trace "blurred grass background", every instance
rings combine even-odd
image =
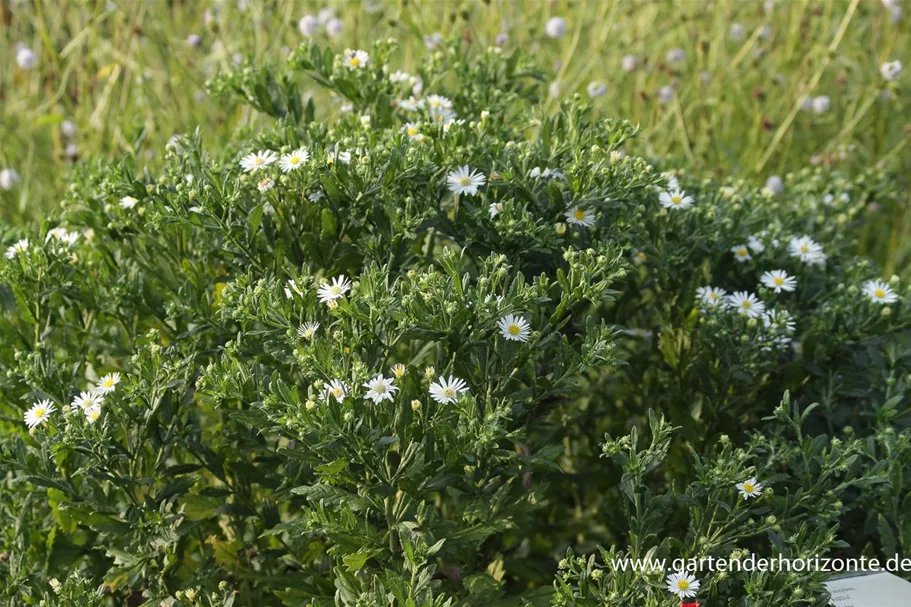
[[[153,167],[170,136],[200,127],[210,146],[258,118],[248,110],[220,107],[205,96],[205,80],[244,58],[279,61],[288,50],[307,40],[298,23],[306,14],[318,18],[313,39],[339,49],[370,46],[371,40],[393,36],[402,42],[400,69],[408,70],[427,49],[424,35],[462,36],[469,44],[523,49],[536,55],[552,79],[553,104],[562,95],[587,92],[591,82],[605,85],[606,92],[592,101],[606,115],[626,118],[642,126],[642,136],[634,151],[667,164],[717,176],[733,175],[760,181],[817,163],[857,172],[881,163],[903,177],[911,166],[907,144],[911,127],[905,73],[890,83],[880,72],[881,63],[896,60],[909,64],[908,19],[897,0],[544,0],[432,1],[378,0],[309,2],[234,0],[134,0],[130,1],[48,0],[0,0],[0,114],[0,168],[15,169],[22,180],[9,189],[0,188],[0,215],[9,223],[37,217],[57,204],[65,188],[67,171],[81,158],[132,155]],[[886,270],[906,267],[911,247],[905,244],[909,221],[905,203],[882,223]],[[565,20],[565,33],[556,39],[547,34],[547,22],[556,16]],[[19,65],[22,48],[34,51],[34,66],[27,70]],[[828,111],[813,111],[811,99],[829,97]],[[317,104],[323,114],[338,110],[335,103]],[[635,57],[636,69],[624,70],[624,56]]]

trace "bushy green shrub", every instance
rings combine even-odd
[[[229,149],[207,149],[196,135],[173,139],[162,174],[137,174],[130,161],[84,168],[56,216],[28,234],[7,230],[9,249],[0,269],[4,298],[0,518],[5,603],[173,605],[667,605],[666,571],[617,571],[610,564],[617,557],[703,558],[756,553],[796,556],[902,552],[911,541],[907,491],[911,453],[908,429],[907,288],[878,280],[875,267],[854,255],[857,230],[872,206],[893,203],[892,180],[877,170],[853,179],[819,171],[793,174],[779,193],[670,175],[622,152],[633,126],[597,117],[577,98],[550,116],[537,109],[542,87],[529,58],[491,51],[469,55],[456,44],[431,55],[416,80],[387,66],[391,40],[361,54],[300,47],[283,68],[246,68],[212,82],[212,89],[276,117],[268,132],[240,133]],[[701,574],[699,596],[714,604],[826,604],[822,572]],[[352,110],[336,123],[321,122],[303,93],[306,81],[327,87]]]

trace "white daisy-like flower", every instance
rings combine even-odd
[[[569,224],[587,227],[594,225],[596,218],[595,212],[590,209],[575,206],[565,212],[565,218]]]
[[[393,376],[397,379],[401,379],[403,377],[407,374],[407,368],[404,364],[398,363],[392,367],[392,372]]]
[[[795,322],[790,313],[785,310],[770,310],[762,316],[762,321],[765,327],[777,329],[781,333],[789,336],[793,334],[796,328]],[[790,340],[785,340],[780,343],[785,344]]]
[[[638,64],[638,60],[636,56],[628,54],[623,56],[621,60],[621,67],[624,72],[629,73],[633,71],[637,68]]]
[[[754,477],[752,477],[743,482],[736,484],[736,487],[740,492],[744,500],[751,498],[759,497],[762,493],[763,489],[763,485]]]
[[[26,252],[29,246],[29,240],[25,238],[21,239],[9,247],[5,253],[6,259],[12,259],[19,254]]]
[[[810,265],[824,265],[827,257],[823,251],[822,246],[807,236],[793,237],[789,244],[789,251],[791,256],[799,258],[802,261]]]
[[[360,50],[347,49],[344,54],[344,65],[350,70],[354,70],[364,68],[369,64],[370,58],[367,52]]]
[[[101,406],[93,406],[82,410],[88,423],[93,424],[100,418],[101,414]]]
[[[24,413],[24,421],[29,429],[32,429],[47,422],[50,416],[56,409],[54,405],[51,401],[46,399],[36,403],[28,410]]]
[[[749,293],[745,291],[739,291],[727,296],[727,302],[729,307],[736,310],[740,314],[752,318],[760,317],[765,311],[765,304],[757,298],[755,294]]]
[[[456,122],[457,115],[453,110],[444,108],[440,108],[436,109],[431,109],[429,115],[431,122],[444,126],[444,131],[448,131],[448,129],[452,124]],[[457,121],[460,123],[465,122],[463,121]]]
[[[286,173],[297,170],[305,164],[309,158],[309,154],[307,150],[303,148],[300,148],[292,152],[281,157],[279,164],[281,170]]]
[[[331,283],[326,283],[320,286],[318,290],[318,297],[321,303],[325,303],[336,300],[344,296],[351,288],[351,283],[343,274],[332,279]]]
[[[120,199],[119,204],[121,208],[128,209],[133,209],[137,205],[139,201],[135,197],[131,196],[125,196]]]
[[[412,96],[407,99],[398,101],[398,107],[403,110],[408,112],[412,112],[417,110],[423,105],[423,101],[415,98],[416,97]]]
[[[380,373],[362,385],[369,390],[365,394],[364,398],[371,400],[376,404],[378,404],[385,400],[392,400],[395,393],[399,388],[393,384],[393,378],[386,378]]]
[[[761,283],[765,286],[773,290],[777,293],[794,291],[797,285],[797,278],[788,275],[784,270],[774,270],[763,273],[760,278]]]
[[[880,67],[880,72],[884,79],[888,81],[893,81],[901,74],[903,67],[901,61],[897,60],[893,61],[882,63]]]
[[[104,394],[96,390],[89,391],[84,391],[74,398],[71,404],[71,409],[76,410],[85,410],[94,407],[100,407],[104,399]]]
[[[388,78],[390,82],[398,84],[399,83],[409,82],[411,78],[411,75],[404,71],[398,70],[389,75]]]
[[[431,112],[435,110],[453,110],[453,104],[451,100],[446,97],[438,95],[430,95],[422,102]]]
[[[719,306],[725,299],[727,292],[723,289],[710,286],[706,286],[704,287],[699,287],[696,292],[697,296],[703,304],[713,307]]]
[[[669,592],[676,595],[680,598],[688,598],[695,597],[699,589],[701,584],[693,575],[682,571],[669,575],[666,580],[667,588]]]
[[[19,67],[24,70],[29,70],[33,68],[37,65],[37,55],[29,48],[21,45],[16,52],[16,62]]]
[[[410,140],[419,142],[423,140],[424,136],[421,131],[421,127],[420,123],[412,122],[407,122],[402,128],[402,132],[408,136]]]
[[[262,150],[258,152],[249,154],[241,159],[240,164],[241,168],[246,172],[254,172],[262,169],[278,160],[278,156],[274,151],[268,150]]]
[[[659,195],[659,203],[665,208],[678,210],[688,208],[692,206],[695,198],[678,189],[669,192],[667,191],[662,191]]]
[[[776,175],[772,175],[767,179],[764,187],[764,191],[772,195],[777,195],[781,194],[784,190],[784,185],[783,181],[780,177]]]
[[[468,391],[467,383],[463,380],[450,375],[448,379],[442,376],[439,377],[437,381],[430,384],[429,391],[432,398],[437,402],[443,404],[447,404],[455,401],[461,393]]]
[[[330,164],[334,164],[336,160],[346,165],[350,164],[351,158],[351,153],[347,151],[337,151],[329,151],[327,158],[327,162]]]
[[[527,342],[529,338],[531,330],[530,325],[524,317],[512,314],[508,314],[498,321],[498,327],[502,336],[509,341]]]
[[[117,371],[104,376],[100,379],[95,389],[102,394],[106,394],[114,391],[117,385],[121,380],[121,375]]]
[[[468,165],[464,165],[449,173],[447,178],[448,186],[450,191],[460,195],[476,195],[481,187],[486,183],[486,179],[484,175],[478,171],[473,170]]]
[[[21,180],[19,173],[15,169],[5,168],[0,171],[0,189],[8,191],[14,188]]]
[[[327,401],[331,398],[335,398],[337,402],[341,403],[347,395],[349,390],[346,383],[336,379],[330,381],[328,385],[324,386],[319,395],[320,400]]]
[[[730,249],[733,254],[735,259],[739,262],[743,263],[752,259],[748,245],[744,244],[736,245]]]
[[[330,19],[326,22],[325,27],[327,34],[330,38],[338,38],[341,34],[344,28],[344,24],[342,20],[336,17]]]
[[[561,172],[556,170],[552,170],[548,168],[534,167],[529,173],[529,177],[536,179],[540,178],[561,179],[565,180],[565,175]]]
[[[873,303],[890,304],[898,300],[898,296],[886,282],[879,280],[870,280],[863,284],[863,292]]]
[[[62,227],[58,227],[48,231],[45,241],[46,243],[52,239],[57,242],[71,247],[81,235],[77,232],[71,232]]]
[[[489,204],[488,210],[489,214],[492,219],[499,215],[504,209],[503,203],[498,202],[494,202]]]
[[[829,96],[822,95],[824,96],[818,96],[812,99],[811,104],[812,111],[815,113],[823,113],[828,112],[831,106],[831,101]]]
[[[303,324],[298,328],[297,333],[301,338],[309,340],[313,338],[316,332],[320,328],[320,323],[311,321]]]
[[[307,37],[312,37],[317,32],[319,25],[319,20],[314,16],[308,14],[301,18],[298,24],[298,27],[301,34]]]
[[[273,179],[267,177],[263,179],[258,182],[257,187],[260,192],[265,192],[273,188],[275,183]]]
[[[761,253],[766,249],[765,244],[756,236],[752,235],[748,237],[747,245],[752,252],[756,253]]]
[[[285,287],[284,288],[284,292],[287,299],[292,299],[295,293],[296,294],[301,297],[305,296],[303,290],[294,279],[288,279]]]

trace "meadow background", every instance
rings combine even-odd
[[[756,0],[430,1],[270,2],[226,1],[5,1],[0,4],[0,113],[0,168],[14,169],[22,181],[0,192],[0,212],[7,223],[40,216],[60,203],[72,165],[86,158],[116,158],[131,153],[140,165],[156,166],[170,137],[199,128],[213,146],[237,129],[257,126],[257,112],[214,101],[206,91],[207,80],[246,61],[257,63],[281,62],[296,45],[312,39],[336,49],[369,47],[372,41],[394,36],[402,41],[400,64],[406,71],[433,48],[437,36],[461,36],[472,45],[520,47],[535,54],[551,79],[552,104],[571,94],[603,93],[593,101],[605,116],[626,118],[641,126],[641,135],[630,151],[660,162],[663,167],[681,167],[718,178],[733,177],[762,182],[814,164],[832,165],[856,174],[879,164],[896,173],[903,189],[911,158],[906,147],[911,124],[903,74],[890,83],[880,72],[882,62],[909,62],[908,25],[900,2],[871,0]],[[863,245],[884,265],[885,274],[904,273],[911,248],[904,243],[910,220],[903,203],[868,226]],[[318,118],[343,110],[338,99],[315,97]],[[17,66],[17,56],[24,47],[34,52],[34,67]],[[547,26],[555,16],[566,22],[559,38]],[[302,32],[301,19],[310,15],[312,32]]]

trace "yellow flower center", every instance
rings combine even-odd
[[[800,247],[800,251],[805,254],[809,252],[809,248],[807,245],[803,245]]]
[[[585,218],[585,213],[582,209],[577,209],[573,214],[574,218],[578,220],[584,220]]]
[[[674,195],[672,197],[671,195],[671,200],[672,204],[679,204],[682,202],[682,198],[680,196]]]
[[[290,164],[295,165],[299,163],[300,162],[300,158],[299,157],[295,155],[290,158],[289,161]]]
[[[876,289],[874,292],[874,296],[877,298],[884,298],[886,294],[885,294],[884,290],[880,289]]]
[[[520,328],[517,324],[513,324],[508,326],[508,332],[512,335],[516,336],[520,334]]]
[[[93,420],[97,420],[100,414],[98,410],[93,410],[92,412],[91,410],[89,417]]]
[[[741,304],[744,309],[750,309],[752,306],[752,304],[748,299]]]
[[[754,487],[755,486],[750,483],[745,483],[744,486],[744,491],[747,493],[751,493],[754,491]]]
[[[103,385],[107,388],[113,387],[114,383],[114,382],[113,378],[108,378],[108,379],[104,381]]]
[[[332,390],[332,392],[333,396],[337,399],[341,399],[343,395],[343,391],[339,388],[336,388]]]
[[[360,64],[360,59],[356,57],[352,57],[350,61],[350,65],[353,67],[358,67]]]
[[[455,396],[455,391],[451,388],[445,388],[443,391],[443,395],[447,398],[451,398]]]
[[[468,176],[464,176],[459,178],[459,184],[462,186],[469,186],[471,183],[471,178]]]
[[[690,585],[688,581],[686,580],[678,580],[677,585],[678,589],[683,590],[685,590],[689,589]]]
[[[378,383],[374,388],[375,392],[380,394],[385,393],[386,389],[386,385],[382,383]]]
[[[772,280],[776,286],[780,286],[784,284],[784,279],[781,277],[776,277]]]
[[[47,411],[43,408],[38,408],[35,412],[35,417],[39,419],[44,417]]]
[[[257,165],[261,165],[264,163],[264,159],[260,157],[257,157],[254,162]]]
[[[740,248],[742,249],[738,249],[737,254],[738,256],[745,257],[748,253],[746,249],[744,248]]]
[[[416,127],[409,127],[407,130],[408,135],[413,137],[414,136],[418,133],[418,128]]]

